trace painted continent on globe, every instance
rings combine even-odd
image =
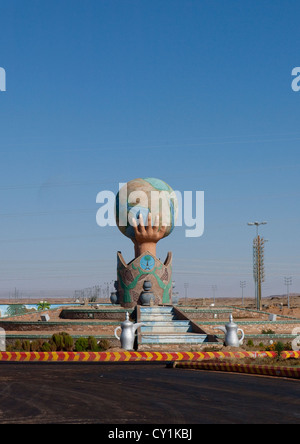
[[[163,224],[167,225],[166,231],[164,237],[168,236],[173,230],[176,222],[178,211],[178,203],[175,192],[167,183],[159,179],[153,178],[139,178],[130,181],[120,189],[116,197],[115,213],[117,226],[123,234],[133,240],[135,236],[131,218],[135,218],[139,224],[139,216],[142,215],[144,223],[147,226],[148,215],[150,211],[152,215],[152,226],[155,222],[155,217],[159,214],[159,229]]]

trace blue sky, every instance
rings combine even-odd
[[[300,94],[291,89],[291,69],[300,65],[299,28],[300,4],[296,1],[183,1],[173,0],[155,1],[102,0],[80,1],[1,1],[0,27],[0,66],[6,70],[7,92],[0,92],[0,220],[1,226],[0,295],[5,296],[16,288],[24,294],[73,294],[73,291],[115,280],[116,252],[120,249],[128,262],[133,256],[132,244],[114,227],[100,228],[96,223],[96,194],[103,189],[117,192],[119,183],[139,177],[159,177],[176,190],[203,190],[205,194],[205,231],[203,236],[195,239],[184,237],[184,228],[177,227],[171,236],[160,242],[158,252],[162,260],[170,249],[174,255],[174,278],[179,292],[183,293],[183,282],[189,282],[189,296],[212,296],[211,285],[218,285],[217,296],[240,296],[239,280],[247,281],[245,296],[254,295],[252,272],[252,240],[256,231],[247,225],[247,221],[269,221],[260,231],[268,241],[265,254],[266,278],[263,295],[284,293],[283,276],[293,276],[292,291],[300,292],[299,249]]]

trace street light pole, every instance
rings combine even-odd
[[[214,305],[215,303],[215,293],[217,289],[217,285],[212,285],[213,297]]]
[[[248,226],[256,226],[256,237],[253,242],[253,272],[255,283],[255,294],[257,309],[261,311],[261,283],[264,282],[264,244],[265,240],[259,236],[258,231],[258,226],[267,224],[267,221],[259,222],[248,222]]]

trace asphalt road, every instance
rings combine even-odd
[[[82,423],[107,424],[239,424],[300,424],[300,382],[296,380],[237,374],[166,368],[165,364],[136,363],[132,364],[119,363],[111,364],[48,364],[0,363],[0,423],[53,424],[78,424]]]

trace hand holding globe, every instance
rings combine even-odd
[[[159,215],[156,216],[154,225],[152,227],[152,216],[149,211],[148,218],[148,223],[146,227],[144,224],[143,217],[140,213],[139,220],[139,226],[135,218],[132,219],[135,236],[132,240],[135,246],[135,256],[137,257],[147,251],[151,253],[156,257],[156,246],[157,242],[165,236],[167,225],[163,224],[159,230]]]
[[[159,240],[169,235],[172,231],[176,222],[178,210],[178,204],[176,195],[170,186],[160,179],[150,178],[144,179],[136,179],[129,182],[121,188],[116,198],[116,218],[117,226],[123,234],[131,239],[135,247],[135,258],[147,251],[151,252],[155,257],[156,253],[156,245]],[[152,213],[156,219],[152,226]]]

